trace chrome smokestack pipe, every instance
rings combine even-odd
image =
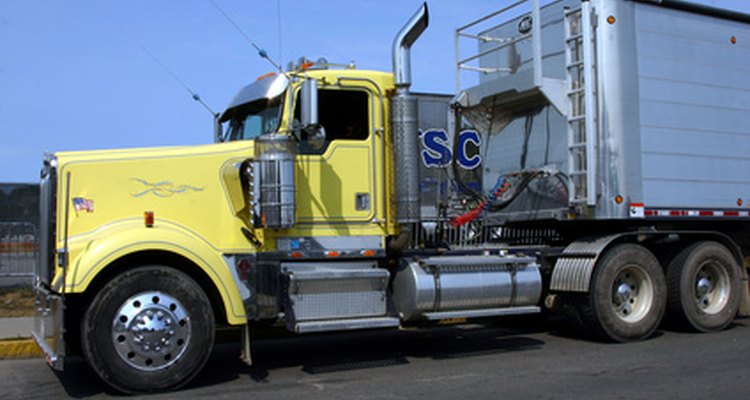
[[[428,25],[428,11],[427,6],[425,2],[422,7],[416,12],[396,36],[393,46],[393,64],[396,93],[391,99],[391,132],[393,139],[395,166],[398,172],[396,176],[396,184],[397,222],[402,225],[402,234],[409,234],[408,224],[418,222],[420,215],[419,188],[419,177],[418,116],[417,99],[408,93],[411,82],[410,59],[410,48]]]
[[[423,3],[422,7],[414,14],[403,28],[398,33],[394,40],[392,58],[395,83],[398,90],[404,89],[408,90],[411,83],[410,48],[427,27],[429,22],[427,3]]]

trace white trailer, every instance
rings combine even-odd
[[[454,219],[454,225],[473,225],[485,238],[538,246],[549,262],[548,305],[561,301],[573,307],[596,334],[615,340],[629,340],[651,335],[666,310],[673,319],[699,332],[721,329],[731,322],[741,301],[747,304],[747,270],[743,267],[750,250],[750,90],[750,16],[682,1],[654,0],[559,0],[541,6],[538,0],[518,2],[456,30],[457,94],[454,103],[456,127],[478,131],[482,191],[458,184],[478,206]],[[464,84],[469,73],[478,74],[473,84]]]

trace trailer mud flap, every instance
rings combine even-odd
[[[741,270],[742,277],[741,278],[741,288],[740,301],[738,313],[739,316],[746,317],[750,316],[750,281],[748,278],[748,269],[750,266],[750,258],[746,258],[745,261],[744,266]]]

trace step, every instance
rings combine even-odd
[[[570,123],[582,121],[585,119],[585,115],[580,115],[576,116],[568,118],[568,123]]]
[[[570,90],[565,94],[570,97],[570,96],[577,95],[581,94],[585,92],[585,88],[583,87],[579,88]]]
[[[295,323],[294,330],[297,333],[311,333],[333,331],[372,329],[393,328],[400,326],[400,319],[393,317],[375,317],[371,318],[342,319],[334,320],[308,321]]]
[[[542,312],[539,306],[525,306],[523,307],[509,307],[488,309],[470,310],[459,310],[438,312],[426,313],[422,314],[429,320],[440,320],[458,318],[478,318],[502,316],[506,316],[532,314]]]
[[[377,318],[387,315],[387,287],[390,276],[388,270],[377,268],[376,262],[366,261],[343,261],[339,262],[282,262],[282,271],[285,280],[283,301],[287,304],[287,320],[290,330],[294,330],[295,324],[309,322],[372,318]]]

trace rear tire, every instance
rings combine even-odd
[[[738,310],[740,298],[740,269],[729,250],[717,242],[705,241],[696,243],[682,250],[671,262],[667,271],[667,279],[669,291],[669,299],[668,308],[670,317],[679,327],[694,331],[703,332],[720,331],[732,322]]]
[[[124,272],[113,279],[98,292],[84,317],[82,345],[85,357],[91,366],[107,384],[125,393],[139,393],[172,390],[185,384],[197,374],[206,362],[213,346],[214,334],[214,315],[209,301],[199,285],[187,275],[177,270],[162,266],[145,266]]]
[[[642,246],[631,244],[620,244],[607,251],[597,263],[591,280],[589,293],[582,297],[578,305],[579,314],[584,325],[597,337],[606,340],[618,342],[636,341],[650,337],[656,330],[665,312],[667,296],[665,277],[661,267],[654,255]]]

